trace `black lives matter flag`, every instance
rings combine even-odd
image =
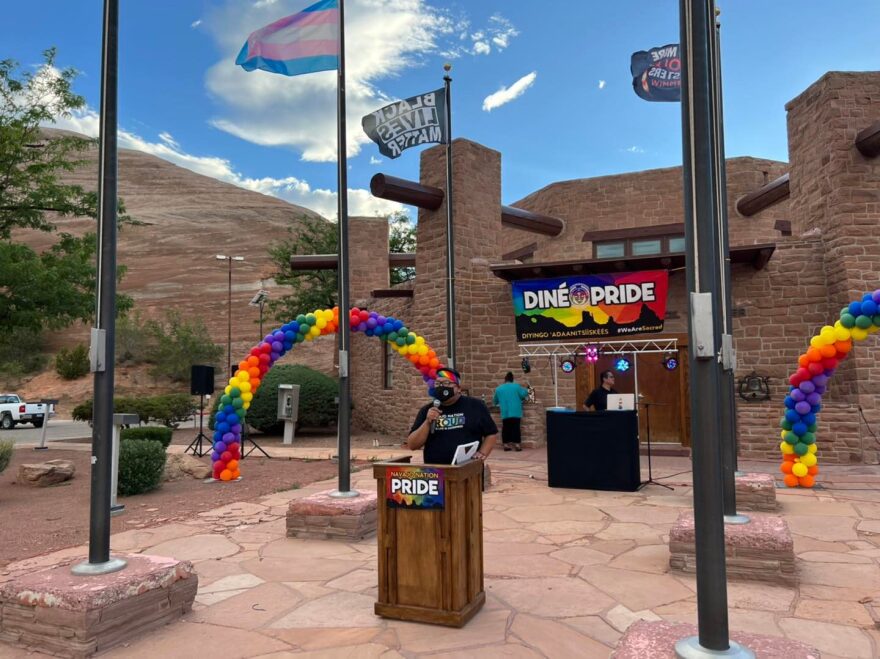
[[[680,50],[678,44],[670,44],[657,48],[633,53],[631,60],[631,71],[633,78],[633,87],[636,94],[643,99],[649,101],[664,101],[673,102],[680,101],[681,91],[681,69]]]
[[[378,146],[381,153],[388,158],[396,158],[407,148],[429,143],[445,143],[447,139],[447,126],[444,89],[437,90],[422,94],[393,103],[377,110],[362,118],[362,125],[365,132]]]

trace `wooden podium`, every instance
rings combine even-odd
[[[436,465],[414,465],[403,463],[380,463],[373,466],[378,488],[378,599],[374,609],[376,614],[383,617],[458,627],[462,627],[484,604],[483,568],[482,483],[483,463],[475,460],[460,466]],[[442,481],[442,497],[402,497],[391,490],[427,490],[428,486],[414,484],[426,476],[435,481]],[[426,504],[434,507],[405,507]]]

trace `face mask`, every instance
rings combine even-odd
[[[450,399],[455,395],[454,388],[447,386],[444,386],[435,388],[435,397],[442,402],[445,402]]]

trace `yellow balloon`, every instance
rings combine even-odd
[[[313,340],[315,335],[310,332],[312,331],[309,331],[304,337],[305,340],[307,341],[311,341]]]
[[[417,354],[418,352],[418,345],[414,344],[412,344],[407,346],[407,350],[408,354]]]
[[[252,400],[253,396],[254,395],[250,392],[243,392],[241,396],[244,402],[249,402]]]
[[[780,437],[784,439],[787,431],[783,429],[783,430],[780,431]]]
[[[251,386],[250,382],[242,382],[239,387],[242,393],[246,393],[250,392],[252,387]]]
[[[864,340],[868,334],[867,330],[858,327],[854,327],[850,329],[851,333],[852,340],[859,341]]]
[[[811,347],[820,348],[825,344],[820,335],[816,335],[811,338],[810,343]]]
[[[802,477],[808,475],[808,468],[805,464],[801,463],[795,463],[792,468],[792,472],[795,476]]]
[[[321,316],[316,322],[315,328],[316,327],[320,329],[324,329],[327,325],[327,321],[322,317]]]
[[[784,441],[780,443],[780,449],[783,454],[792,454],[794,451],[794,446]]]
[[[428,351],[428,347],[424,345],[420,345],[416,344],[418,345],[417,352],[420,355],[427,355]]]
[[[424,337],[417,335],[415,341],[416,345],[424,345],[425,341]]]
[[[246,410],[249,409],[250,405],[250,402],[245,402],[242,407]]]
[[[812,445],[808,445],[808,453],[814,455],[816,454],[818,450],[818,446],[815,444],[810,444]]]
[[[817,463],[817,459],[815,455],[808,452],[808,453],[800,457],[799,462],[804,465],[808,467],[815,465]]]
[[[826,326],[821,329],[820,336],[825,345],[833,344],[836,340],[836,336],[834,328],[830,326]]]
[[[319,336],[320,334],[320,329],[316,326],[318,325],[315,325],[310,328],[309,333],[310,335],[315,336]]]
[[[227,385],[224,390],[224,393],[228,395],[230,394],[232,387],[231,385]]]
[[[876,333],[880,329],[879,327],[873,324],[867,328],[867,332],[870,334]]]
[[[250,377],[250,374],[246,371],[242,370],[238,370],[235,375],[241,382],[245,382],[249,381]]]
[[[230,386],[234,387],[238,386],[239,382],[238,378],[234,377],[231,377],[228,382]]]

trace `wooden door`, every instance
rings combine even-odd
[[[648,420],[650,420],[651,442],[682,443],[681,385],[682,370],[680,366],[672,370],[667,369],[664,363],[665,355],[657,353],[643,353],[635,356],[638,361],[639,409],[639,435],[642,442],[647,441]]]

